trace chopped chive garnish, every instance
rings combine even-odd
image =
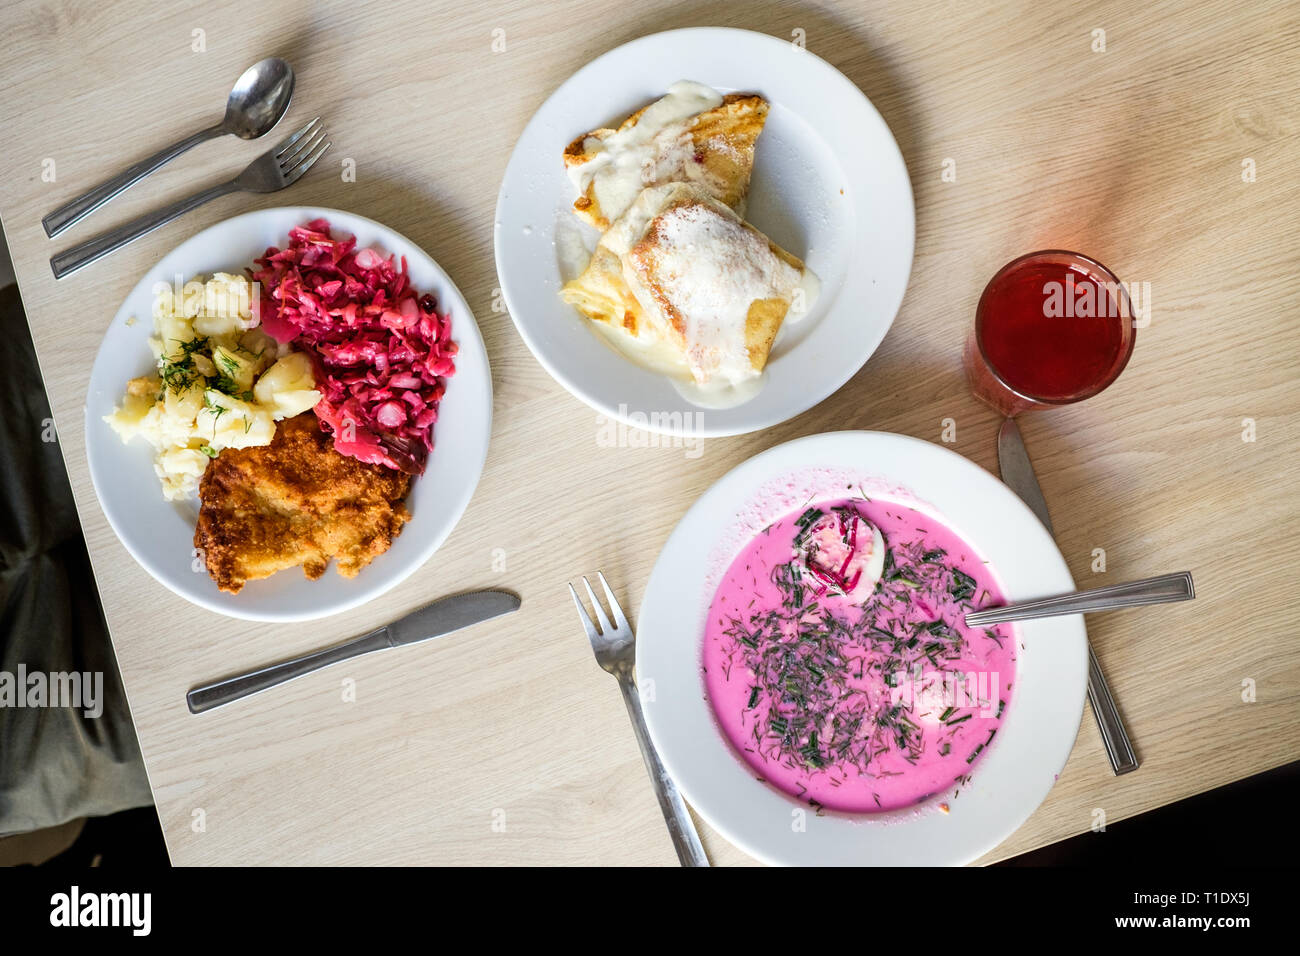
[[[934,755],[973,762],[992,740],[992,733],[974,749],[957,728],[986,710],[898,701],[897,687],[913,680],[935,689],[939,680],[965,682],[996,650],[973,640],[961,617],[989,595],[972,576],[954,565],[972,557],[927,544],[927,531],[909,540],[894,534],[887,538],[881,575],[874,588],[857,591],[853,562],[868,504],[857,499],[813,505],[762,530],[773,539],[761,546],[770,554],[784,533],[794,552],[777,565],[746,558],[732,573],[754,578],[758,589],[752,599],[716,616],[716,626],[725,636],[726,678],[746,682],[736,687],[746,704],[737,710],[744,724],[745,752],[812,776],[824,786],[851,788],[858,775],[874,779],[896,775]],[[872,682],[895,690],[881,696],[869,686]],[[990,628],[983,635],[1002,647],[1002,638]],[[1007,701],[998,700],[997,717],[1002,717]],[[997,691],[981,704],[989,709]]]

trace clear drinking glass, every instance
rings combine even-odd
[[[1116,379],[1132,355],[1135,333],[1131,302],[1126,288],[1110,270],[1090,257],[1062,250],[1045,250],[1024,255],[1004,265],[985,287],[978,303],[975,322],[962,357],[973,394],[1008,417],[1023,411],[1070,404],[1096,395]]]

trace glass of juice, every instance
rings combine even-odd
[[[1113,273],[1094,259],[1068,251],[1050,250],[1026,254],[1004,265],[989,282],[979,300],[974,328],[966,344],[963,359],[970,385],[976,396],[1007,416],[1030,410],[1074,403],[1096,395],[1114,381],[1126,365],[1133,350],[1135,331],[1129,294]]]

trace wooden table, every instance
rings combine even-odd
[[[996,418],[965,391],[959,354],[982,284],[1005,260],[1036,247],[1075,247],[1108,263],[1124,280],[1150,283],[1152,315],[1125,375],[1098,400],[1023,421],[1065,556],[1080,587],[1190,568],[1200,590],[1196,603],[1092,617],[1090,634],[1144,761],[1139,773],[1113,778],[1089,713],[1059,783],[1039,810],[986,863],[1089,830],[1101,809],[1110,823],[1300,757],[1300,642],[1295,639],[1296,442],[1300,440],[1300,326],[1294,320],[1300,189],[1300,6],[1227,3],[1058,5],[783,3],[566,2],[396,3],[387,17],[356,3],[213,0],[200,9],[39,1],[6,7],[0,127],[9,170],[0,208],[172,860],[178,863],[674,863],[615,684],[594,665],[563,583],[600,567],[636,609],[657,551],[691,502],[734,464],[781,441],[830,429],[871,427],[941,441],[945,418],[956,424],[955,450],[994,469]],[[916,190],[917,254],[909,292],[889,336],[858,376],[811,412],[761,434],[708,441],[699,459],[672,448],[601,448],[595,414],[549,378],[498,310],[492,246],[493,208],[507,158],[527,119],[559,83],[599,53],[649,31],[706,24],[741,26],[805,42],[867,92],[899,139]],[[459,526],[435,558],[387,597],[333,619],[285,627],[235,622],[194,607],[167,591],[131,560],[105,522],[87,475],[82,420],[88,374],[106,324],[142,271],[186,237],[237,212],[286,202],[341,207],[381,220],[420,243],[452,274],[477,314],[493,365],[495,429],[482,483]],[[335,143],[333,157],[284,196],[225,198],[56,285],[46,261],[55,250],[238,169],[267,145],[229,140],[199,148],[55,243],[44,238],[40,216],[117,168],[214,119],[234,76],[272,52],[289,58],[300,79],[286,129],[322,113]],[[446,592],[505,585],[524,596],[521,614],[462,635],[338,667],[201,719],[187,713],[183,693],[195,682],[357,634]],[[716,864],[749,859],[705,826],[704,843]],[[355,160],[355,183],[340,176],[343,159]],[[355,681],[356,702],[343,701],[342,681]]]

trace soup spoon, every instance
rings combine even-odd
[[[965,616],[965,624],[974,627],[1014,621],[1190,600],[1195,597],[1192,574],[1185,571],[1136,581],[1034,600],[973,612]]]
[[[44,217],[42,224],[48,237],[54,237],[142,179],[191,148],[209,139],[228,134],[236,135],[245,140],[256,139],[273,129],[287,110],[293,93],[295,77],[289,62],[273,56],[259,61],[240,76],[229,95],[224,116],[221,122],[200,131],[135,164],[120,174],[72,200]]]

